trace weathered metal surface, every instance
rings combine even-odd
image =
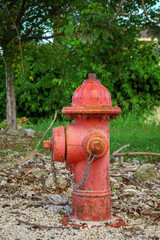
[[[89,79],[86,79],[81,86],[77,88],[73,95],[72,102],[72,106],[67,106],[62,109],[62,113],[67,115],[66,116],[69,118],[75,117],[75,116],[83,118],[93,117],[93,115],[95,115],[99,117],[103,117],[106,116],[111,117],[113,114],[115,117],[121,113],[121,109],[118,107],[112,107],[111,101],[111,97],[109,91],[101,84],[99,80],[96,79],[96,74],[89,74]]]
[[[72,106],[63,108],[62,113],[66,114],[69,118],[74,117],[74,122],[68,125],[64,128],[60,127],[53,129],[53,149],[54,161],[62,162],[62,161],[66,160],[66,168],[71,170],[74,174],[75,187],[72,193],[73,197],[73,216],[69,218],[84,221],[107,221],[112,219],[111,212],[111,195],[110,186],[109,163],[110,160],[109,155],[109,118],[116,118],[121,113],[121,109],[118,107],[112,107],[111,101],[111,97],[107,89],[96,78],[95,74],[90,74],[89,77],[75,92],[72,99]],[[91,154],[93,161],[90,165],[87,164],[87,159],[91,152]],[[85,175],[87,167],[89,166],[89,170]]]
[[[65,150],[66,146],[65,141],[65,130],[63,126],[59,126],[61,127],[54,128],[53,131],[52,135],[53,143],[53,157],[54,161],[63,162],[65,161]]]
[[[111,220],[105,221],[84,221],[78,220],[73,218],[73,216],[71,217],[66,217],[66,216],[62,218],[62,224],[65,226],[69,226],[74,227],[78,229],[83,229],[87,227],[93,228],[96,227],[109,227],[107,226],[111,227],[118,228],[125,225],[125,223],[121,217],[116,216],[112,216]]]
[[[43,143],[43,148],[48,149],[51,151],[51,138],[48,140],[44,140]]]

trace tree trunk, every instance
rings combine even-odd
[[[7,124],[7,129],[11,129],[15,130],[17,129],[16,114],[16,106],[15,91],[15,87],[13,83],[14,76],[9,70],[6,64],[6,94],[7,106],[6,110]]]

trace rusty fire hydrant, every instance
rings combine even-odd
[[[73,199],[73,215],[67,218],[63,218],[63,223],[72,225],[77,224],[81,226],[87,226],[87,222],[93,221],[96,222],[106,222],[107,225],[117,227],[124,225],[123,220],[119,217],[111,217],[111,198],[110,181],[109,164],[110,160],[109,143],[110,139],[109,124],[109,119],[116,118],[121,113],[121,109],[118,107],[112,107],[110,93],[96,78],[96,74],[89,74],[89,79],[85,80],[82,85],[78,87],[74,93],[72,100],[72,106],[64,107],[61,112],[66,115],[69,119],[74,117],[74,122],[64,127],[62,126],[53,129],[52,139],[51,137],[49,141],[44,141],[43,146],[46,148],[53,149],[53,160],[59,162],[66,162],[66,169],[74,173],[74,182],[73,180],[74,189],[72,193]]]

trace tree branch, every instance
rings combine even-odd
[[[19,23],[21,18],[22,18],[23,15],[25,11],[25,8],[26,0],[23,0],[20,8],[19,15],[17,18],[17,22]]]
[[[115,11],[113,12],[116,12],[116,16],[111,19],[110,22],[113,22],[116,18],[118,15],[127,16],[139,16],[144,14],[149,22],[156,25],[159,24],[160,24],[160,22],[154,22],[151,20],[150,20],[146,11],[144,0],[142,0],[143,12],[139,14],[134,14],[120,13],[120,11],[124,1],[121,1],[121,2],[117,11],[116,10],[116,9],[113,3],[112,2],[111,0],[110,4],[111,8]]]
[[[120,4],[116,13],[115,17],[114,17],[108,22],[113,22],[119,14],[121,10],[123,4],[125,0],[121,0]]]
[[[22,223],[30,226],[34,228],[45,229],[49,229],[47,228],[54,229],[66,229],[70,227],[55,226],[48,226],[35,223],[31,223],[17,218],[16,220],[20,223]]]
[[[23,75],[24,73],[23,57],[22,50],[21,39],[18,29],[14,20],[8,8],[5,4],[0,3],[0,5],[2,5],[6,10],[13,24],[13,28],[16,30],[18,38],[19,43],[20,53],[21,60]]]
[[[51,36],[44,36],[34,35],[28,36],[28,39],[26,40],[42,39],[48,39],[53,38],[59,36],[64,36],[65,35],[63,31],[62,33],[56,33]]]
[[[119,15],[126,16],[139,16],[145,14],[143,12],[139,14],[131,14],[123,13],[119,13]]]
[[[160,153],[145,152],[128,152],[126,153],[114,153],[114,156],[139,156],[137,155],[141,156],[139,155],[144,156],[160,156]]]
[[[111,8],[115,11],[113,12],[116,12],[116,9],[112,1],[110,3]]]
[[[159,24],[160,22],[154,22],[151,20],[150,20],[146,11],[144,0],[142,0],[142,4],[144,13],[148,21],[153,24]]]
[[[116,156],[119,152],[125,148],[131,146],[128,144],[124,146],[112,153],[113,156]]]

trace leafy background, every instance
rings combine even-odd
[[[7,55],[4,54],[5,60],[9,61],[11,65],[12,75],[14,72],[14,84],[16,89],[17,117],[26,116],[35,121],[42,117],[48,117],[52,116],[55,109],[61,112],[62,107],[70,105],[73,93],[76,89],[91,72],[96,73],[101,82],[110,91],[112,98],[112,104],[120,106],[124,114],[131,112],[137,114],[147,111],[160,103],[160,69],[159,60],[154,51],[155,44],[148,45],[138,41],[139,36],[139,30],[145,26],[146,17],[144,15],[124,17],[120,15],[114,22],[110,21],[115,14],[109,4],[106,8],[106,1],[86,1],[82,1],[81,4],[75,0],[73,4],[67,4],[63,6],[63,1],[54,1],[42,2],[38,8],[35,3],[34,9],[29,8],[32,1],[27,2],[26,8],[27,14],[22,15],[22,22],[17,22],[16,14],[19,14],[18,2],[15,3],[16,8],[9,3],[7,5],[10,10],[15,21],[21,32],[21,40],[23,59],[20,55],[20,46],[17,41],[17,35],[15,29],[11,29],[12,21],[8,17],[8,13],[2,9],[0,13],[1,19],[5,20],[7,29],[13,36],[8,37],[7,48]],[[4,59],[0,58],[0,120],[4,119],[6,115],[6,104],[5,73]],[[141,6],[141,1],[136,1],[136,5],[127,0],[124,5],[122,11],[133,15]],[[157,3],[157,1],[147,1],[146,8],[151,17],[157,19],[157,16],[150,7]],[[42,40],[46,31],[54,33],[54,39]],[[2,47],[5,40],[5,32],[1,27],[0,29],[2,36],[0,40]],[[158,26],[151,26],[150,31],[154,37],[157,30]],[[40,20],[36,26],[34,22],[38,15]],[[120,2],[112,1],[117,8]],[[28,31],[31,31],[31,36],[27,36]],[[60,121],[64,117],[59,114]],[[47,14],[45,19],[43,11]]]

